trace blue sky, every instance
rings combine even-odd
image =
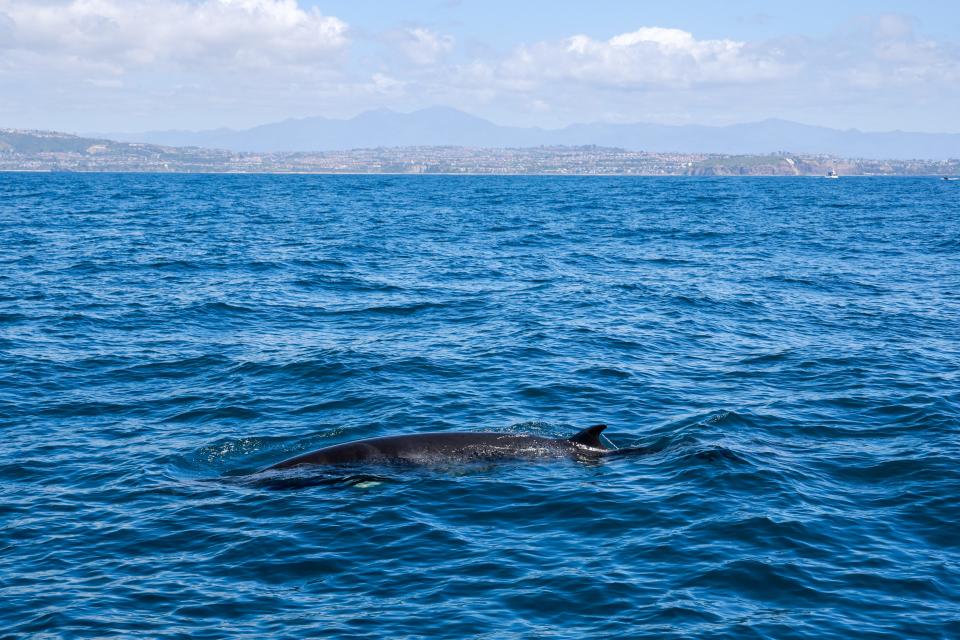
[[[570,2],[542,0],[406,0],[399,2],[364,0],[309,1],[302,5],[319,7],[325,12],[373,30],[386,29],[405,22],[434,25],[464,38],[473,37],[495,46],[508,47],[519,42],[563,37],[572,33],[586,33],[598,37],[623,32],[639,26],[669,26],[690,31],[701,37],[717,38],[730,37],[749,39],[794,35],[825,36],[844,23],[863,16],[897,14],[913,16],[928,35],[955,37],[960,29],[960,2],[945,0],[907,2],[886,0],[808,0],[785,2],[735,0],[723,2],[715,0],[653,1],[595,0],[591,2]]]
[[[437,105],[452,106],[503,124],[552,127],[592,121],[726,124],[776,117],[832,127],[876,130],[960,131],[960,1],[930,1],[682,2],[406,0],[402,2],[357,0],[0,0],[0,127],[26,127],[80,131],[129,131],[172,128],[244,127],[291,117],[348,117],[372,107],[406,111]]]

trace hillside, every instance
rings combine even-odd
[[[123,142],[53,132],[0,129],[0,170],[15,171],[267,173],[411,173],[434,174],[497,174],[702,176],[757,175],[778,175],[783,176],[822,175],[831,169],[846,175],[951,175],[960,173],[960,161],[853,160],[823,155],[784,154],[738,155],[699,153],[640,152],[614,147],[556,145],[552,146],[503,148],[450,146],[408,146],[352,149],[344,151],[263,153]]]
[[[455,109],[436,107],[408,113],[399,113],[384,109],[368,111],[344,120],[316,117],[287,120],[242,130],[222,129],[203,131],[163,131],[104,134],[108,138],[176,146],[202,146],[249,152],[300,152],[344,150],[360,148],[423,146],[451,146],[501,148],[593,145],[659,153],[705,153],[735,155],[761,155],[783,151],[799,154],[822,155],[874,159],[939,159],[960,158],[960,134],[893,132],[864,132],[856,130],[839,130],[774,119],[758,122],[725,126],[634,124],[578,124],[555,130],[501,126]]]

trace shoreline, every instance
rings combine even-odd
[[[816,174],[790,175],[774,174],[731,174],[709,175],[674,174],[606,173],[577,173],[513,172],[492,173],[486,172],[412,172],[314,171],[171,171],[123,170],[70,170],[48,169],[0,169],[0,174],[11,173],[107,175],[126,174],[149,175],[317,175],[326,176],[401,176],[424,177],[571,177],[650,178],[792,178],[821,179],[827,176]],[[840,178],[937,178],[954,177],[954,174],[928,174],[842,174]]]

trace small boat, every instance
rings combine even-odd
[[[835,170],[831,169],[825,176],[826,178],[831,179],[839,179],[840,176],[837,174]]]
[[[952,177],[944,176],[941,180],[948,181],[960,181],[960,177]]]

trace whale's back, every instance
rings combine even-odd
[[[529,435],[489,432],[445,432],[387,436],[338,444],[280,462],[268,469],[279,470],[308,464],[393,463],[426,464],[447,461],[459,461],[564,457],[584,449],[602,449],[598,439],[602,424],[581,432],[570,439],[555,439]]]

